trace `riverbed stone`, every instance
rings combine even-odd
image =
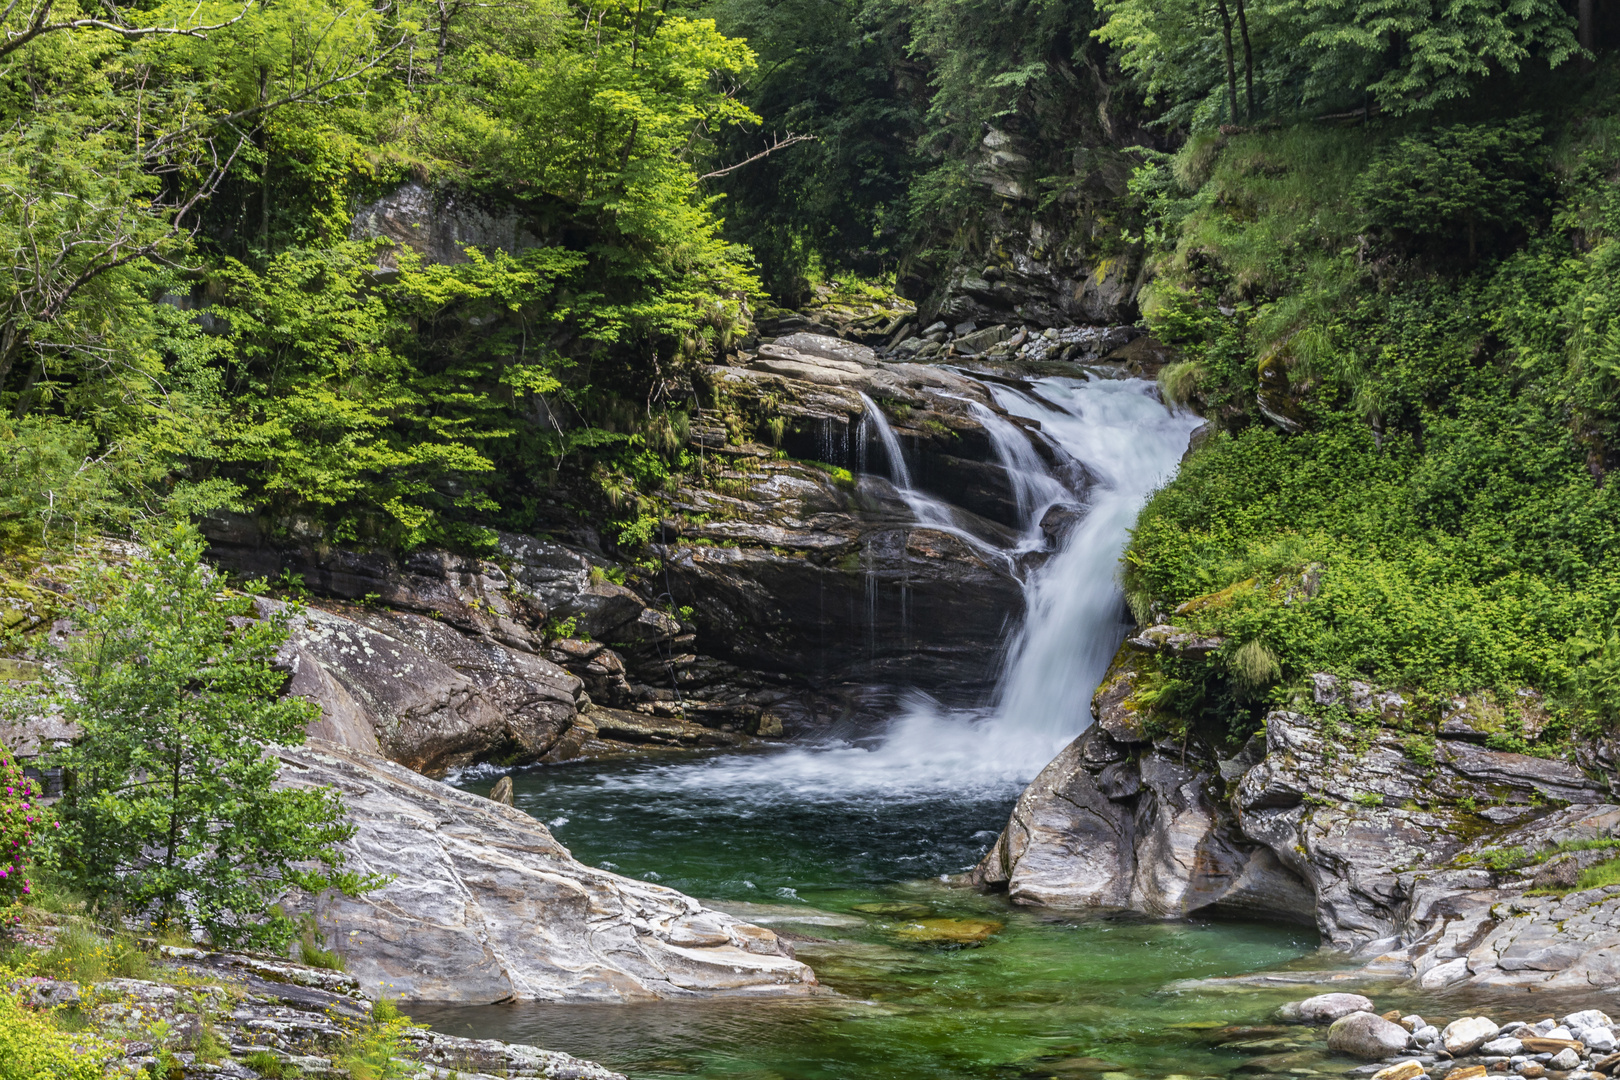
[[[1566,1047],[1555,1054],[1547,1064],[1549,1068],[1557,1070],[1574,1070],[1580,1063],[1580,1057],[1574,1049]]]
[[[1293,1011],[1301,1022],[1316,1024],[1328,1024],[1354,1012],[1372,1012],[1374,1007],[1371,1000],[1359,994],[1336,992],[1311,997],[1297,1003]]]
[[[1356,1012],[1339,1018],[1328,1028],[1327,1043],[1330,1050],[1369,1060],[1391,1057],[1406,1048],[1409,1034],[1400,1026],[1370,1012]]]
[[[1386,1067],[1373,1074],[1372,1080],[1415,1080],[1424,1075],[1425,1071],[1423,1064],[1413,1058]]]
[[[1482,1017],[1460,1018],[1447,1025],[1441,1033],[1442,1044],[1447,1052],[1456,1057],[1472,1052],[1497,1034],[1500,1029],[1496,1023],[1488,1018]]]

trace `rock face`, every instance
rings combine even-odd
[[[1007,827],[970,877],[976,884],[1005,887],[1014,902],[1063,909],[1122,908],[1159,916],[1185,916],[1197,912],[1262,916],[1310,923],[1313,897],[1307,885],[1268,848],[1242,835],[1230,810],[1209,795],[1218,764],[1194,755],[1183,759],[1180,746],[1120,741],[1098,724],[1065,748],[1020,797]]]
[[[333,1069],[334,1060],[374,1013],[354,976],[246,955],[163,946],[162,958],[177,969],[167,983],[162,966],[154,979],[109,979],[90,985],[34,978],[15,987],[35,1009],[80,1004],[89,1028],[122,1051],[109,1062],[108,1075],[162,1074],[172,1078],[225,1077],[246,1080],[269,1074],[265,1059],[274,1059],[280,1072],[348,1076]],[[447,1068],[466,1080],[525,1077],[555,1080],[625,1080],[622,1076],[597,1064],[533,1046],[451,1037],[408,1025],[399,1032],[398,1055],[390,1063],[397,1075],[428,1080]],[[217,1035],[225,1050],[205,1055],[194,1050],[206,1029]],[[168,1060],[160,1061],[152,1034],[160,1023],[168,1033]]]
[[[368,993],[384,992],[407,999],[485,1003],[506,1000],[630,1001],[712,994],[805,994],[816,988],[815,977],[773,933],[710,910],[678,892],[581,865],[538,821],[508,806],[449,788],[382,759],[314,741],[306,746],[281,750],[281,783],[291,786],[329,785],[344,793],[357,833],[346,845],[350,869],[393,875],[392,882],[358,900],[325,895],[312,904],[317,924]]]
[[[717,460],[702,485],[686,484],[671,499],[678,518],[666,523],[659,552],[677,604],[692,607],[699,635],[718,656],[751,670],[783,676],[794,672],[820,691],[867,685],[916,686],[949,696],[979,693],[993,681],[997,657],[987,648],[1022,611],[1021,567],[1005,555],[1023,524],[1016,491],[984,422],[999,411],[982,384],[950,371],[922,364],[883,362],[870,347],[802,331],[778,338],[731,365],[706,370],[704,426],[692,429],[697,447]],[[873,411],[880,400],[915,491],[901,492],[885,478],[896,473]],[[1030,422],[1002,416],[999,421],[1031,430],[1038,452],[1057,458]],[[932,498],[945,516],[919,520],[916,498]],[[764,431],[788,459],[755,441]],[[1086,478],[1071,476],[1077,491]]]
[[[1053,327],[1077,323],[1115,323],[1130,320],[1143,279],[1139,245],[1114,243],[1106,256],[1094,242],[1103,235],[1090,215],[1065,206],[1066,213],[1044,216],[1034,210],[1050,182],[1016,133],[995,129],[986,132],[967,175],[996,195],[1001,207],[976,214],[975,229],[983,238],[978,259],[936,269],[933,283],[920,276],[901,279],[903,288],[926,318],[938,317],[951,321],[1009,322],[1015,320]],[[1090,149],[1075,152],[1072,177],[1061,198],[1067,203],[1111,203],[1125,195],[1132,167],[1127,157],[1110,150]],[[1075,221],[1087,222],[1081,229],[1072,228]]]
[[[1163,917],[1224,910],[1315,923],[1326,943],[1364,958],[1374,974],[1415,978],[1426,990],[1466,985],[1496,988],[1579,989],[1620,987],[1620,885],[1537,897],[1526,892],[1547,875],[1533,857],[1611,838],[1620,818],[1606,784],[1569,762],[1489,749],[1435,722],[1432,734],[1413,733],[1401,695],[1318,675],[1313,697],[1380,721],[1348,732],[1323,712],[1277,710],[1266,716],[1265,729],[1232,758],[1220,759],[1200,745],[1149,741],[1144,715],[1131,696],[1135,672],[1154,654],[1198,639],[1163,628],[1127,643],[1093,701],[1098,723],[1061,752],[1021,797],[1003,834],[970,877],[974,883],[1006,888],[1015,902],[1059,908],[1121,908]],[[1612,858],[1614,851],[1582,849],[1560,857],[1582,868]]]
[[[355,212],[350,229],[350,239],[388,238],[401,246],[413,250],[429,263],[457,264],[468,261],[465,248],[476,247],[485,251],[502,250],[511,253],[541,244],[521,215],[511,208],[487,206],[466,194],[449,191],[434,191],[414,180]],[[381,265],[388,269],[397,265],[391,253],[383,253]]]
[[[554,541],[503,533],[496,559],[479,559],[428,550],[404,558],[309,545],[272,546],[249,519],[232,517],[209,522],[212,553],[224,567],[259,577],[294,571],[320,593],[281,657],[293,676],[291,690],[321,703],[326,716],[310,733],[335,743],[377,753],[432,776],[478,760],[517,764],[623,753],[645,746],[718,746],[745,743],[749,734],[781,735],[780,722],[763,720],[767,706],[788,695],[733,665],[691,652],[694,639],[680,621],[605,576],[606,562]],[[578,637],[556,637],[560,622]]]

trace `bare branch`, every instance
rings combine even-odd
[[[704,180],[724,176],[754,162],[764,158],[777,151],[801,142],[816,141],[816,137],[811,135],[797,135],[790,132],[786,137],[776,137],[772,144],[762,151],[732,165],[702,175],[697,179]]]
[[[50,4],[44,5],[26,29],[19,31],[7,31],[5,40],[0,42],[0,58],[5,56],[47,33],[65,30],[100,29],[133,39],[156,35],[173,35],[206,38],[208,33],[230,26],[246,17],[255,0],[247,0],[241,12],[233,18],[222,23],[183,27],[133,27],[101,19],[87,18],[48,22]],[[17,0],[13,0],[0,18],[9,15],[15,7]]]

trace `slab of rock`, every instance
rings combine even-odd
[[[1408,1041],[1408,1033],[1400,1026],[1370,1012],[1355,1012],[1334,1021],[1328,1030],[1327,1043],[1330,1050],[1369,1060],[1387,1058],[1404,1050]]]
[[[408,999],[484,1003],[507,1000],[626,1001],[719,994],[760,995],[806,994],[817,988],[814,975],[775,934],[712,910],[673,890],[635,881],[577,863],[540,822],[510,807],[447,787],[393,763],[315,742],[281,750],[281,783],[291,786],[329,785],[343,793],[358,832],[345,846],[351,870],[393,875],[391,883],[359,900],[327,895],[310,905],[321,931],[368,991]]]
[[[1441,1037],[1442,1044],[1447,1052],[1456,1057],[1470,1053],[1497,1035],[1500,1029],[1498,1025],[1486,1017],[1465,1017],[1452,1022],[1442,1030]]]
[[[364,752],[379,752],[413,769],[433,775],[499,754],[520,760],[538,760],[561,738],[573,721],[582,680],[539,656],[460,632],[436,620],[412,612],[358,610],[344,615],[312,608],[300,619],[279,660],[293,673],[288,690],[321,704],[324,716],[310,731],[314,736]]]
[[[1372,1074],[1372,1080],[1417,1080],[1426,1073],[1423,1064],[1414,1059],[1394,1063]]]

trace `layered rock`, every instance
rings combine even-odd
[[[710,909],[676,891],[584,866],[538,821],[509,805],[458,791],[374,755],[311,738],[305,746],[278,748],[281,786],[332,788],[344,797],[355,834],[341,845],[349,869],[383,876],[387,884],[361,897],[289,895],[282,902],[288,913],[313,915],[318,931],[343,958],[348,975],[315,974],[355,983],[356,996],[476,1003],[523,1000],[620,1002],[716,995],[770,996],[810,994],[818,989],[814,974],[775,933]],[[255,984],[299,983],[297,975],[254,961]],[[283,990],[329,1014],[333,1005],[314,991],[296,986]],[[349,1005],[357,1017],[370,1011],[364,999]]]
[[[213,555],[228,568],[260,577],[294,572],[322,594],[299,623],[281,658],[293,676],[291,691],[321,703],[325,716],[311,734],[393,760],[433,776],[479,760],[518,764],[624,753],[642,746],[738,745],[751,734],[780,735],[780,725],[761,720],[766,707],[784,694],[766,692],[757,676],[691,650],[694,639],[678,620],[605,576],[610,563],[558,542],[502,533],[494,560],[426,550],[403,557],[310,545],[274,545],[246,518],[225,518],[210,523]]]
[[[800,332],[767,344],[740,366],[709,369],[712,411],[751,433],[772,430],[787,458],[716,426],[719,436],[701,444],[718,459],[699,483],[681,485],[671,500],[679,518],[666,522],[660,553],[676,603],[691,607],[701,636],[720,655],[752,670],[796,675],[821,688],[830,682],[921,687],[946,694],[979,692],[993,679],[996,657],[986,648],[1023,609],[1018,568],[1006,554],[1021,524],[1015,489],[980,418],[995,407],[982,383],[926,365],[883,363],[869,347]],[[920,522],[910,494],[881,477],[893,469],[872,412],[881,399],[917,493],[949,501],[939,517]]]
[[[1314,923],[1327,943],[1365,959],[1372,974],[1416,978],[1428,990],[1464,984],[1497,988],[1571,989],[1620,987],[1620,885],[1569,892],[1582,868],[1608,860],[1620,812],[1610,793],[1607,767],[1599,780],[1571,761],[1491,749],[1483,744],[1490,710],[1463,698],[1425,729],[1398,693],[1317,675],[1310,703],[1266,715],[1264,729],[1231,758],[1220,759],[1195,737],[1182,743],[1151,737],[1152,720],[1134,698],[1140,672],[1163,652],[1191,655],[1220,643],[1165,626],[1139,635],[1125,646],[1092,703],[1098,723],[1058,755],[1021,797],[1003,834],[970,877],[976,884],[1006,888],[1015,902],[1065,909],[1118,908],[1159,916],[1226,912]]]
[[[672,890],[581,865],[538,821],[509,806],[447,787],[391,762],[313,740],[304,747],[281,749],[281,783],[295,787],[330,786],[344,795],[357,833],[344,845],[350,870],[391,875],[388,885],[359,899],[324,894],[312,903],[318,927],[367,990],[412,999],[476,1002],[511,1000],[629,1001],[711,994],[804,994],[816,987],[814,976],[773,933],[711,910]]]
[[[163,946],[152,979],[113,978],[85,984],[37,977],[17,981],[11,987],[32,1008],[76,1007],[88,1031],[101,1038],[113,1055],[103,1071],[110,1076],[164,1076],[172,1080],[215,1077],[249,1080],[265,1075],[360,1076],[359,1070],[342,1068],[341,1058],[373,1019],[373,1008],[354,975],[249,955]],[[432,1080],[451,1071],[466,1080],[525,1077],[553,1080],[625,1080],[621,1075],[589,1061],[532,1046],[443,1035],[413,1024],[398,1029],[387,1073],[416,1080]],[[210,1033],[216,1041],[211,1053],[199,1052]]]

